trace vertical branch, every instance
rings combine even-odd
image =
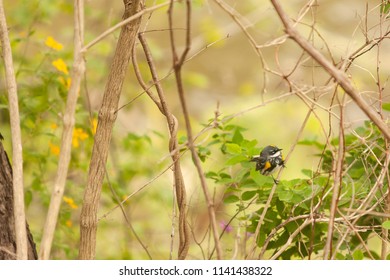
[[[386,260],[387,254],[388,254],[389,230],[383,227],[382,228],[382,235],[381,254],[381,258],[382,260]],[[387,195],[385,199],[385,212],[386,214],[390,214],[390,178],[389,171],[390,170],[386,169],[387,187]],[[385,162],[388,162],[390,157],[390,149],[388,144],[386,147],[386,158]],[[386,217],[383,222],[390,220],[388,219],[390,218]]]
[[[83,204],[80,219],[80,238],[79,259],[93,259],[95,256],[96,246],[97,214],[103,181],[105,176],[105,167],[113,128],[117,115],[118,104],[123,83],[128,66],[131,54],[141,21],[140,16],[122,27],[113,59],[98,117],[98,122],[89,169],[87,185],[85,190]],[[124,0],[125,9],[123,17],[125,19],[135,15],[143,5],[144,1],[138,0]]]
[[[2,54],[4,61],[6,77],[6,82],[8,95],[12,143],[13,179],[14,209],[16,240],[16,255],[17,259],[28,259],[26,223],[24,201],[23,172],[23,161],[21,135],[18,101],[17,88],[13,64],[12,53],[8,33],[8,29],[2,0],[0,0],[0,32],[2,48]]]
[[[191,45],[191,0],[186,0],[187,15],[186,16],[186,42],[184,50],[179,58],[176,48],[174,35],[173,22],[173,0],[171,0],[171,3],[169,7],[168,14],[170,37],[173,60],[173,65],[180,102],[184,117],[188,141],[188,148],[190,149],[192,157],[200,179],[201,185],[208,208],[208,212],[214,241],[218,259],[222,259],[222,252],[220,244],[216,219],[215,208],[213,200],[209,192],[205,176],[202,169],[200,160],[195,148],[189,114],[186,102],[184,90],[181,73],[182,67]]]
[[[53,189],[44,228],[39,255],[39,258],[44,260],[49,259],[55,230],[59,212],[65,188],[70,159],[71,159],[71,149],[72,139],[75,121],[75,113],[79,90],[81,81],[85,71],[85,62],[81,50],[84,40],[84,0],[74,0],[74,57],[72,70],[71,83],[67,97],[66,107],[63,119],[63,128],[60,152],[58,166]]]
[[[383,92],[384,88],[381,82],[380,63],[381,63],[380,59],[381,49],[381,44],[380,40],[377,44],[377,65],[376,70],[377,84],[379,95],[379,114],[384,121],[383,107],[382,109],[383,101]],[[388,252],[388,240],[389,232],[386,228],[382,227],[382,231],[381,254],[381,259],[384,260],[386,259]],[[388,192],[387,196],[384,201],[384,209],[385,213],[390,213],[390,191],[389,172],[387,168],[387,175]],[[385,17],[380,12],[379,16],[380,26],[379,28],[380,34],[379,38],[383,38],[383,24]],[[388,161],[390,154],[390,149],[389,140],[385,139],[386,158],[384,162]],[[382,1],[382,5],[386,5],[384,1]],[[383,218],[384,222],[389,218]],[[367,15],[366,18],[367,20]]]
[[[158,94],[159,100],[155,98],[142,80],[139,71],[135,71],[139,80],[141,85],[148,94],[165,117],[167,121],[170,135],[169,144],[169,149],[173,163],[174,184],[177,203],[179,211],[179,242],[178,259],[185,259],[187,255],[189,247],[189,232],[186,215],[187,215],[186,195],[186,191],[180,165],[180,151],[177,138],[177,128],[178,126],[176,117],[171,113],[166,99],[154,64],[152,55],[145,39],[142,33],[139,35],[139,39],[143,48],[156,89]],[[137,67],[136,62],[133,67]],[[135,54],[133,52],[134,57],[135,59]]]
[[[344,100],[345,94],[340,104],[340,109],[339,132],[339,142],[338,153],[336,158],[335,169],[334,181],[332,199],[330,207],[329,219],[327,235],[326,243],[325,245],[323,259],[325,260],[329,259],[332,254],[332,243],[334,228],[334,224],[336,213],[337,213],[339,196],[342,185],[343,171],[343,167],[345,152],[344,126]]]

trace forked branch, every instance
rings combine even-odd
[[[367,116],[382,132],[386,139],[390,140],[390,131],[388,127],[385,122],[381,119],[379,114],[372,109],[359,94],[359,92],[353,86],[345,72],[339,69],[328,60],[325,57],[322,53],[321,53],[301,35],[295,28],[287,14],[284,11],[278,0],[271,0],[271,1],[283,24],[286,32],[289,36],[292,39],[303,49],[327,71],[337,82]]]

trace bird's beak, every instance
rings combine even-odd
[[[256,162],[257,161],[259,157],[252,157],[250,161],[251,162]]]

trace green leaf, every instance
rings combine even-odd
[[[251,141],[244,139],[241,143],[241,147],[245,148],[245,149],[249,150],[253,148],[257,145],[257,140],[251,140]]]
[[[228,197],[224,198],[224,203],[228,204],[229,203],[234,203],[239,201],[239,197],[235,195],[229,195],[231,196],[226,196]]]
[[[218,174],[216,172],[210,171],[206,173],[205,176],[207,178],[213,179],[214,180],[218,180],[219,178]]]
[[[302,169],[301,172],[305,175],[310,178],[312,178],[313,174],[313,171],[309,169]]]
[[[229,166],[234,165],[241,162],[246,161],[248,161],[248,158],[242,155],[237,155],[232,157],[228,160],[227,160],[225,164]]]
[[[388,111],[390,111],[390,103],[383,103],[382,105],[382,109]]]
[[[382,225],[383,228],[390,230],[390,220],[383,222]]]
[[[249,200],[254,197],[257,193],[257,191],[248,191],[244,192],[241,196],[242,200],[247,201],[245,200]]]
[[[198,149],[198,153],[199,157],[203,163],[206,159],[208,155],[209,156],[211,153],[209,149],[207,147],[199,146]]]
[[[258,186],[262,186],[267,182],[267,178],[259,173],[259,172],[254,169],[253,168],[250,172],[250,176],[255,182]]]
[[[234,133],[233,137],[232,142],[237,144],[241,144],[241,142],[242,142],[244,138],[241,133],[239,128],[237,128]]]
[[[353,253],[353,259],[356,260],[363,260],[364,256],[363,252],[360,250],[355,250]]]
[[[303,140],[298,142],[299,145],[314,146],[318,148],[319,149],[323,149],[324,146],[325,145],[319,142],[315,139],[305,139]]]
[[[343,254],[339,253],[336,253],[336,260],[345,260],[346,258]]]
[[[241,154],[241,147],[239,145],[232,143],[226,143],[226,150],[228,153],[238,155],[236,154]]]
[[[390,10],[390,3],[388,0],[387,2],[383,2],[381,6],[381,14],[387,14]]]
[[[284,190],[280,190],[282,191],[278,191],[278,196],[280,200],[286,202],[290,202],[292,201],[294,196],[293,192]]]

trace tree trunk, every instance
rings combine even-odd
[[[4,149],[3,145],[0,140],[0,260],[12,260],[16,259],[16,242],[15,223],[13,211],[13,199],[14,201],[13,192],[12,169],[7,154]],[[28,244],[28,259],[35,260],[38,258],[34,241],[29,229],[27,221],[26,225]],[[0,139],[2,139],[1,133],[0,135]]]
[[[98,117],[98,122],[90,164],[87,184],[84,196],[82,209],[80,219],[80,238],[79,259],[94,259],[96,246],[97,216],[102,186],[105,175],[105,170],[112,131],[117,115],[119,99],[134,43],[136,39],[141,20],[141,18],[137,18],[122,27],[110,71]],[[144,0],[124,0],[125,9],[123,20],[137,13],[143,5]]]

